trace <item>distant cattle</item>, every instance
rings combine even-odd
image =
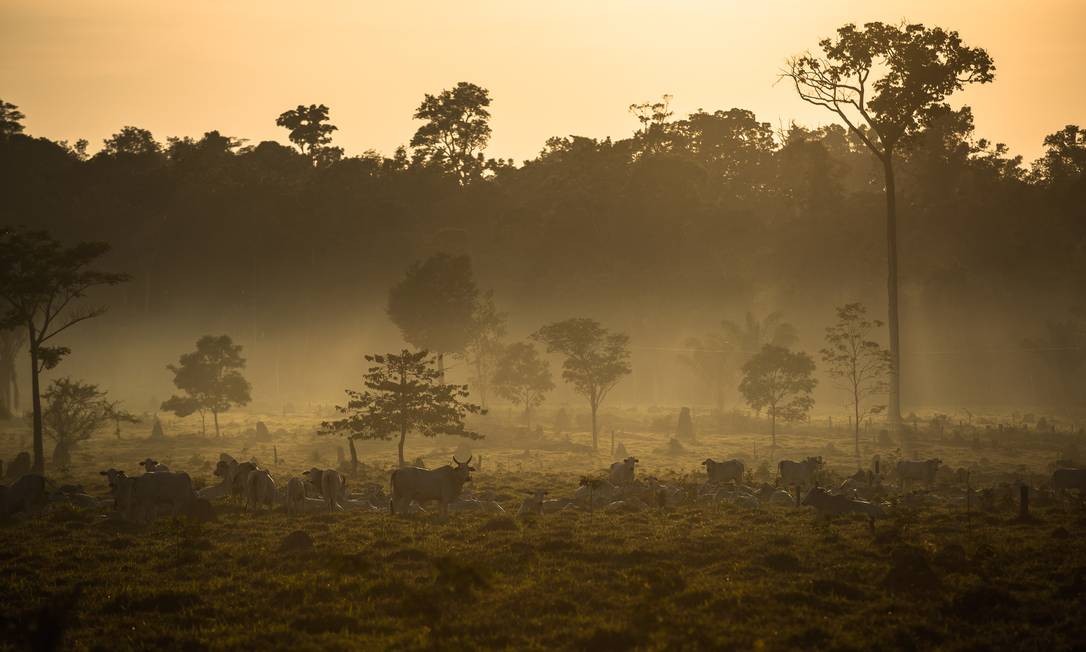
[[[213,475],[223,479],[223,483],[229,487],[229,495],[242,500],[245,496],[248,475],[259,468],[254,462],[244,462],[240,463],[230,455],[222,453]]]
[[[537,490],[530,493],[529,497],[525,499],[518,511],[518,517],[523,517],[533,515],[541,515],[543,512],[543,503],[548,492],[541,490]]]
[[[732,481],[737,483],[741,481],[745,471],[745,467],[742,461],[736,459],[720,462],[710,459],[706,459],[701,464],[706,467],[709,482],[714,483],[721,483]]]
[[[453,457],[454,466],[447,465],[431,470],[414,467],[405,467],[393,470],[391,476],[391,486],[390,513],[407,512],[412,501],[419,503],[435,500],[439,502],[441,514],[448,514],[448,504],[459,497],[464,484],[471,480],[470,473],[476,469],[470,466],[471,459],[469,455],[467,462],[461,462]]]
[[[23,474],[9,486],[0,486],[0,510],[3,516],[9,516],[21,511],[29,511],[35,507],[42,505],[46,499],[44,478],[36,474]]]
[[[1057,491],[1077,490],[1081,493],[1086,493],[1086,469],[1064,468],[1054,470],[1052,478],[1053,489]]]
[[[803,501],[803,505],[814,507],[819,514],[828,518],[850,513],[859,513],[867,517],[872,524],[875,519],[885,516],[884,510],[877,504],[867,501],[852,499],[845,496],[831,494],[823,488],[813,487]]]
[[[273,508],[278,495],[277,486],[269,471],[265,469],[259,469],[249,473],[246,479],[246,507],[255,510],[259,510],[261,506]]]
[[[809,457],[801,462],[797,462],[789,460],[783,460],[779,462],[778,467],[781,483],[787,486],[792,485],[808,486],[814,483],[814,474],[821,469],[823,462],[821,455],[817,457]]]
[[[124,513],[129,520],[148,520],[153,517],[158,507],[169,506],[173,515],[181,515],[195,497],[191,479],[187,473],[157,472],[129,478],[122,470],[110,469],[100,473],[108,478],[115,500],[115,509]]]
[[[346,480],[338,471],[331,469],[320,470],[316,468],[312,469],[303,473],[309,483],[313,485],[323,499],[328,505],[329,511],[334,511],[342,506],[346,498]]]
[[[304,483],[300,478],[294,477],[289,480],[286,487],[286,511],[291,514],[304,510],[305,501],[306,499]]]
[[[902,486],[911,481],[918,481],[923,482],[929,488],[934,482],[941,460],[935,458],[921,461],[903,460],[898,462],[896,468],[898,479]]]
[[[615,485],[633,484],[635,477],[635,470],[636,464],[640,461],[636,458],[631,456],[626,458],[622,461],[613,463],[610,467],[610,482]]]
[[[147,458],[143,461],[139,462],[140,466],[144,467],[145,472],[169,472],[169,468],[164,464],[162,464],[151,458]]]

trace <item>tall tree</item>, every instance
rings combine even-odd
[[[462,352],[469,343],[475,331],[478,294],[469,257],[437,253],[424,261],[416,262],[409,267],[403,279],[390,289],[386,312],[400,330],[405,341],[419,349],[425,349],[437,353],[439,372],[444,379],[444,354]]]
[[[554,389],[549,363],[541,357],[538,350],[531,343],[519,342],[505,347],[494,372],[493,381],[498,394],[517,405],[523,407],[526,426],[530,431],[532,410],[542,404],[548,392]]]
[[[31,396],[33,411],[34,471],[44,472],[44,455],[40,375],[44,370],[55,368],[70,351],[68,347],[51,344],[57,336],[79,323],[104,314],[105,307],[83,308],[78,306],[92,288],[115,285],[128,280],[127,275],[102,272],[90,269],[109,249],[109,245],[101,242],[82,242],[67,248],[44,231],[0,227],[0,319],[0,328],[26,328],[31,363]]]
[[[460,82],[452,89],[447,89],[436,95],[426,94],[414,115],[414,119],[426,121],[417,130],[410,143],[415,152],[416,159],[439,167],[455,177],[463,185],[480,178],[486,166],[483,153],[491,135],[489,107],[491,101],[488,90],[469,82]]]
[[[549,352],[562,354],[566,358],[563,362],[563,378],[590,402],[593,448],[598,451],[598,409],[603,400],[619,381],[632,371],[630,364],[629,336],[619,333],[611,333],[594,320],[586,318],[575,318],[545,325],[531,337],[543,343]]]
[[[487,405],[488,396],[495,365],[503,352],[502,340],[506,333],[506,314],[498,311],[494,304],[492,291],[488,291],[476,304],[473,316],[472,333],[463,353],[464,359],[471,369],[470,384],[478,395],[480,405],[485,409]]]
[[[897,430],[901,417],[900,394],[901,361],[899,341],[897,210],[894,158],[901,141],[919,130],[927,113],[945,106],[945,97],[971,83],[989,83],[994,77],[995,66],[986,50],[964,46],[957,32],[915,24],[895,26],[873,21],[860,29],[851,23],[838,29],[836,38],[820,41],[821,57],[810,54],[789,59],[784,76],[792,79],[800,99],[835,113],[878,159],[882,165],[886,202],[889,329],[891,364],[888,415],[891,427]]]
[[[329,122],[329,106],[315,105],[300,105],[295,109],[286,111],[279,115],[275,124],[289,130],[288,138],[298,148],[300,153],[309,158],[315,163],[327,163],[338,159],[343,153],[342,148],[330,147],[332,132],[339,129]]]
[[[837,321],[834,325],[826,328],[826,347],[820,351],[822,359],[827,366],[827,372],[839,388],[847,392],[850,406],[853,412],[855,455],[860,456],[859,437],[861,420],[865,415],[881,413],[885,405],[870,405],[863,407],[866,400],[873,396],[884,395],[888,388],[888,377],[891,366],[890,353],[877,342],[870,339],[871,333],[884,325],[881,321],[867,319],[866,309],[861,303],[850,303],[836,309]]]
[[[366,361],[373,363],[363,378],[364,391],[347,389],[348,403],[344,406],[337,406],[337,410],[346,416],[342,419],[322,422],[322,431],[332,433],[342,433],[353,439],[389,440],[398,434],[398,459],[400,467],[405,465],[404,448],[408,433],[412,432],[424,436],[452,435],[481,440],[481,435],[466,428],[465,419],[468,415],[483,413],[482,408],[467,401],[469,394],[467,385],[445,384],[434,358],[425,350],[414,352],[403,350],[400,354],[366,355]]]
[[[212,412],[216,435],[221,435],[218,417],[220,413],[228,411],[230,407],[247,405],[251,400],[251,384],[241,375],[247,361],[241,356],[242,345],[236,345],[228,335],[215,336],[205,335],[197,341],[195,351],[180,356],[178,365],[166,365],[174,375],[173,384],[185,394],[172,396],[161,404],[161,408],[183,418],[197,412],[201,415],[202,431],[206,435],[205,412]]]
[[[22,133],[24,129],[22,122],[25,118],[24,114],[18,110],[18,106],[4,101],[0,98],[0,139],[6,139],[13,135]]]
[[[90,384],[64,377],[53,381],[42,397],[44,401],[43,420],[44,432],[56,443],[52,457],[54,466],[64,468],[70,466],[72,451],[77,444],[88,439],[103,427],[113,422],[119,428],[120,422],[137,423],[138,418],[121,408],[119,402],[109,400],[107,391],[99,390],[97,385]]]
[[[159,154],[162,150],[161,144],[156,141],[149,130],[131,126],[125,126],[119,132],[104,140],[103,147],[101,154],[112,156],[123,155],[146,156]]]
[[[787,421],[795,421],[803,419],[815,404],[811,394],[818,381],[813,376],[815,365],[810,356],[801,352],[794,352],[782,347],[767,344],[743,366],[743,376],[739,388],[749,406],[758,411],[765,410],[771,420],[772,447],[776,449],[776,423],[778,418]]]

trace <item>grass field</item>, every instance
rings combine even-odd
[[[130,524],[59,504],[0,523],[0,647],[18,649],[58,642],[64,649],[422,649],[1045,649],[1081,649],[1086,643],[1086,510],[1075,500],[1041,503],[1022,521],[1011,504],[969,513],[945,503],[913,508],[891,496],[890,516],[871,533],[863,520],[820,521],[808,508],[768,507],[752,510],[717,501],[628,512],[566,511],[525,520],[513,516],[527,490],[543,487],[553,496],[572,495],[582,474],[605,469],[611,458],[577,451],[525,450],[497,435],[475,446],[485,462],[466,490],[502,503],[507,516],[473,512],[405,517],[363,511],[289,516],[281,510],[252,514],[228,502],[216,504],[217,521],[201,524],[165,518],[146,525]],[[254,440],[239,414],[227,438],[180,436],[150,442],[140,430],[90,441],[77,452],[71,471],[54,481],[82,483],[92,494],[107,495],[98,470],[111,466],[136,471],[135,462],[150,454],[206,484],[218,452],[260,459],[282,480],[319,462],[333,467],[339,441],[311,435],[315,418],[267,419],[271,441]],[[644,464],[638,476],[652,474],[669,483],[696,483],[701,459],[729,457],[765,440],[765,434],[705,435],[678,454],[666,455],[667,436],[633,429],[628,423],[620,442]],[[939,455],[949,465],[971,467],[993,484],[1012,477],[1040,483],[1065,440],[1032,447],[1007,444],[983,451],[933,441],[922,443],[924,456]],[[780,457],[850,450],[848,434],[806,431],[781,437]],[[395,448],[388,441],[360,445],[363,470],[350,486],[386,483]],[[447,462],[457,441],[408,442],[431,466]],[[312,537],[312,549],[279,550],[286,536],[299,529]],[[844,452],[828,456],[829,467],[842,475],[855,467],[855,459]],[[8,459],[22,434],[9,431],[2,456]]]

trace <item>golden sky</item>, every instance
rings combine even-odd
[[[199,135],[211,129],[253,141],[287,138],[273,123],[279,113],[300,103],[327,103],[336,126],[335,142],[352,154],[371,148],[387,154],[410,139],[416,126],[410,117],[423,95],[468,80],[490,89],[493,98],[491,155],[521,159],[535,155],[547,137],[567,134],[625,137],[637,126],[625,107],[670,92],[677,116],[703,109],[747,108],[775,126],[794,120],[811,126],[828,121],[826,113],[802,103],[787,84],[774,82],[785,58],[812,47],[844,22],[909,20],[958,30],[967,44],[987,48],[998,66],[994,84],[969,90],[955,100],[973,105],[979,134],[1006,143],[1029,160],[1038,156],[1044,136],[1070,123],[1086,124],[1086,87],[1080,69],[1086,58],[1086,0],[913,0],[907,1],[557,0],[367,1],[189,0],[181,2],[146,0],[0,0],[0,98],[21,106],[29,133],[57,139],[89,139],[93,150],[122,125],[148,127],[157,137]]]

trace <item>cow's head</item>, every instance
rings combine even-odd
[[[807,457],[806,463],[810,466],[815,470],[822,468],[823,464],[823,459],[820,455],[815,457]]]
[[[473,457],[474,456],[469,456],[468,460],[462,463],[453,456],[453,461],[455,465],[454,469],[458,477],[461,478],[463,482],[471,481],[470,472],[477,470],[469,465]]]
[[[144,460],[138,463],[141,466],[148,472],[152,471],[159,463],[155,460],[149,457]]]
[[[707,468],[717,463],[716,461],[710,458],[708,458],[702,462],[701,465],[708,467]]]
[[[238,464],[236,460],[227,455],[223,454],[223,458],[220,459],[216,466],[214,473],[215,477],[229,478],[231,474],[232,470],[236,468]]]
[[[631,468],[639,462],[638,458],[632,457],[627,457],[624,461],[625,464]]]
[[[110,487],[114,488],[119,480],[127,477],[124,471],[111,468],[107,470],[100,471],[100,475],[107,477]]]
[[[322,479],[323,471],[313,466],[310,470],[304,471],[302,475],[305,476],[305,480],[313,485],[320,486]]]
[[[828,490],[816,486],[810,489],[802,502],[802,505],[811,506],[816,504],[823,498],[828,495]]]

